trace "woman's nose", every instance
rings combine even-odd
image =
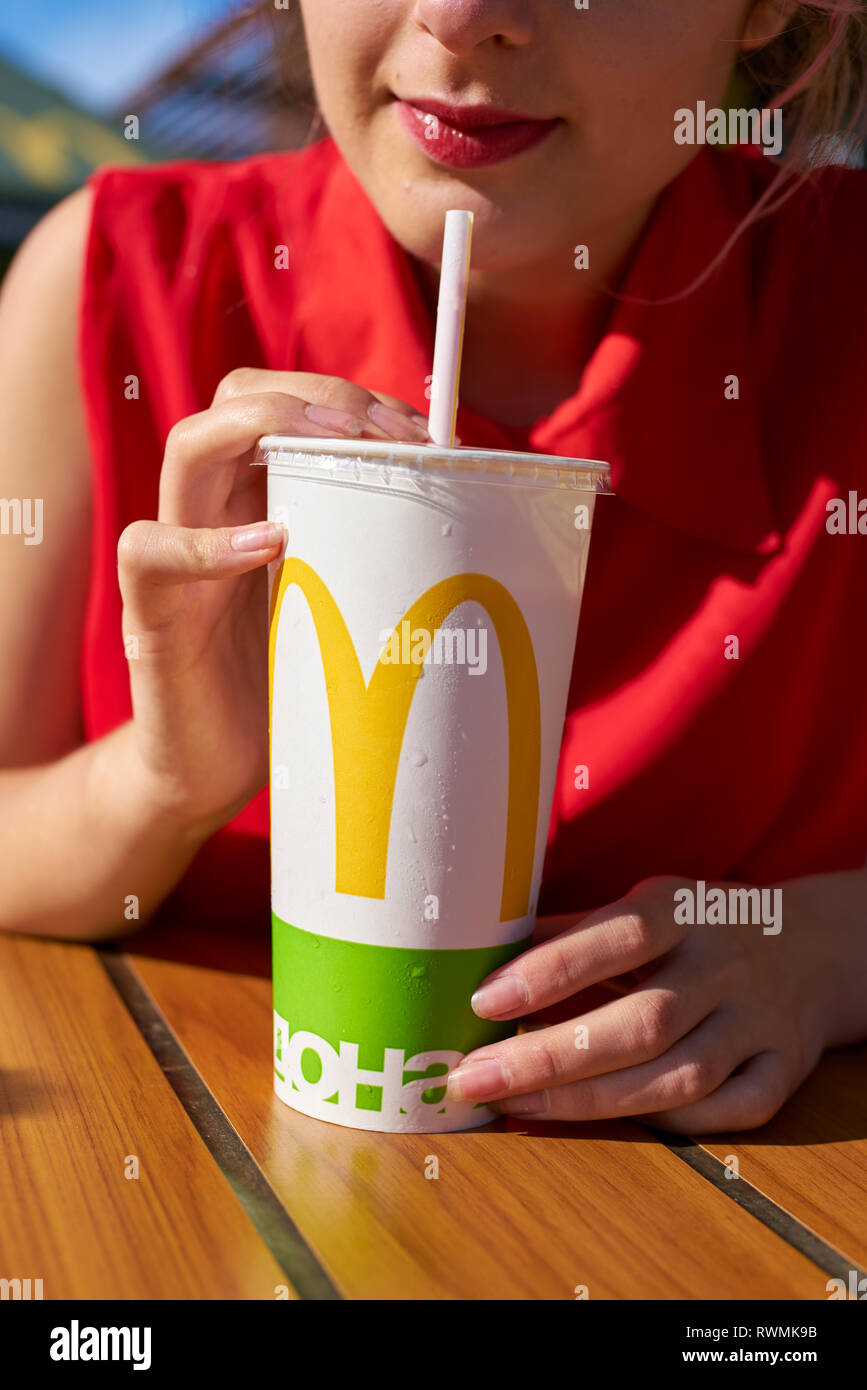
[[[482,43],[492,40],[510,47],[525,45],[530,41],[534,28],[534,11],[537,7],[536,0],[417,0],[416,13],[419,21],[444,47],[457,56],[467,55]]]

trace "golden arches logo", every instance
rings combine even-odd
[[[350,632],[332,595],[314,569],[299,558],[285,558],[273,583],[270,608],[269,665],[269,712],[273,705],[274,662],[280,613],[285,594],[294,583],[302,590],[313,618],[323,662],[333,747],[336,837],[336,892],[384,899],[389,835],[400,752],[421,664],[378,661],[366,686]],[[486,609],[497,636],[504,671],[508,724],[508,786],[505,852],[500,921],[510,921],[528,913],[538,814],[541,730],[538,676],[531,638],[518,604],[502,583],[480,573],[467,573],[448,577],[432,586],[413,603],[402,620],[434,634],[457,605],[474,600]]]

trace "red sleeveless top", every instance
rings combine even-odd
[[[670,305],[639,304],[680,291],[706,267],[771,178],[770,162],[753,151],[703,149],[657,200],[595,353],[575,382],[575,393],[529,430],[508,429],[461,408],[456,429],[463,443],[608,460],[617,497],[599,499],[539,906],[540,913],[601,906],[649,875],[665,873],[763,883],[863,863],[867,854],[867,724],[864,689],[867,598],[867,357],[865,353],[867,173],[829,169],[741,237],[723,264],[697,291]],[[338,375],[426,409],[425,384],[432,362],[433,326],[406,256],[329,140],[305,151],[216,164],[192,162],[97,172],[82,306],[80,355],[91,447],[94,501],[91,582],[81,662],[85,736],[95,739],[132,715],[116,568],[116,540],[128,522],[155,515],[164,438],[175,421],[207,407],[223,374],[240,365]],[[268,800],[265,788],[201,850],[164,910],[248,927],[269,922]],[[845,504],[849,530],[837,535],[826,504],[835,497]],[[124,381],[138,376],[139,400],[126,399]]]

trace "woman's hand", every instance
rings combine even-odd
[[[766,933],[762,925],[687,925],[676,920],[677,890],[696,889],[696,883],[668,877],[646,879],[616,904],[592,913],[539,920],[535,945],[487,979],[473,997],[475,1012],[488,1019],[519,1019],[562,1003],[557,1023],[545,1019],[531,1031],[469,1054],[449,1077],[449,1095],[456,1099],[491,1100],[498,1111],[533,1119],[588,1120],[635,1115],[664,1130],[699,1133],[756,1127],[771,1118],[812,1069],[825,1049],[867,1037],[867,871],[795,879],[780,886],[780,928]],[[576,994],[607,980],[619,996],[585,1012]],[[629,972],[634,976],[627,984],[614,979]],[[744,885],[707,884],[728,890]],[[494,1058],[505,1074],[499,1080]]]
[[[118,553],[124,640],[129,660],[136,748],[146,784],[167,811],[195,824],[219,826],[241,810],[267,780],[267,564],[278,558],[286,538],[284,529],[266,523],[266,470],[249,467],[258,438],[266,434],[428,441],[426,424],[410,405],[341,380],[308,374],[246,369],[233,372],[220,384],[210,408],[177,423],[168,435],[160,480],[158,520],[135,521],[120,535]]]

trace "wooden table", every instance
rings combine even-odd
[[[388,1135],[349,1130],[295,1114],[274,1098],[271,1087],[271,1006],[267,939],[155,927],[106,950],[0,934],[0,1278],[42,1279],[44,1299],[331,1299],[574,1300],[583,1288],[591,1299],[827,1299],[827,1280],[867,1269],[867,1096],[864,1046],[831,1053],[778,1116],[761,1130],[700,1143],[659,1134],[629,1120],[590,1125],[528,1124],[505,1118],[482,1130],[452,1135]],[[428,1177],[430,1155],[438,1158],[438,1178]]]

